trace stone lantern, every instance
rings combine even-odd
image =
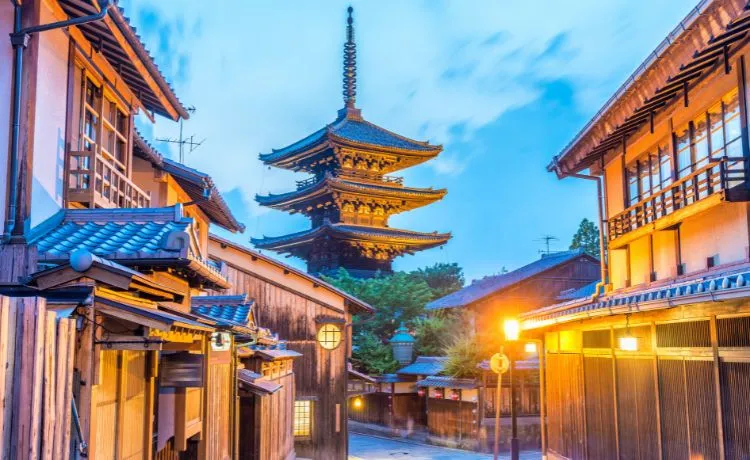
[[[403,322],[395,332],[394,336],[389,341],[391,345],[394,358],[397,361],[401,364],[408,364],[412,362],[414,345],[415,339],[409,333]]]

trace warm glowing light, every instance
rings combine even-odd
[[[505,341],[513,341],[518,340],[520,333],[520,325],[518,320],[512,319],[506,319],[503,324],[503,328],[505,336]]]
[[[532,354],[536,354],[537,352],[537,348],[536,343],[532,342],[528,342],[524,345],[524,349],[526,353]]]
[[[460,399],[460,394],[459,390],[452,390],[451,393],[451,399],[455,401]]]
[[[629,336],[619,337],[619,349],[625,351],[638,351],[638,339],[635,337]]]
[[[423,388],[419,388],[421,389],[418,389],[418,396],[423,397],[425,394],[425,390]]]
[[[362,399],[358,397],[359,398],[355,398],[353,402],[353,407],[356,409],[361,409],[363,405]]]

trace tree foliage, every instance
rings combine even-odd
[[[443,355],[445,347],[450,343],[446,339],[453,336],[452,328],[455,322],[452,314],[429,315],[425,308],[427,303],[457,290],[463,286],[464,280],[462,269],[456,264],[447,264],[443,263],[410,272],[400,272],[363,279],[353,277],[342,267],[335,275],[324,277],[326,281],[369,304],[375,308],[374,314],[356,315],[353,322],[353,360],[359,369],[372,373],[380,373],[393,371],[391,350],[388,341],[402,321],[416,336],[415,352],[424,355]],[[384,357],[390,357],[391,363]]]
[[[461,378],[473,378],[479,375],[480,371],[476,366],[489,356],[488,352],[481,344],[476,336],[467,334],[459,337],[455,341],[447,350],[447,355],[448,359],[445,368],[445,373],[451,376]]]
[[[594,222],[584,218],[581,222],[578,229],[574,235],[569,249],[575,249],[582,248],[584,252],[596,258],[600,258],[600,241],[598,229]]]

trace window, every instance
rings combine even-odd
[[[311,436],[312,414],[312,401],[306,400],[296,400],[294,404],[294,424],[293,428],[295,437],[309,438]]]
[[[322,347],[328,350],[332,350],[338,347],[341,341],[342,335],[341,329],[336,324],[332,324],[324,324],[319,330],[317,336],[318,341]]]
[[[116,102],[107,97],[104,90],[88,77],[84,77],[84,82],[81,130],[81,148],[86,151],[96,151],[106,160],[121,172],[126,172],[129,158],[128,139],[130,124],[130,117],[120,108]]]
[[[668,187],[672,181],[672,160],[668,143],[665,140],[652,151],[630,164],[626,169],[628,189],[628,206],[631,206],[655,194],[661,190]]]

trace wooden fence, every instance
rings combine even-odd
[[[74,319],[58,319],[56,312],[48,310],[44,299],[35,297],[15,298],[0,296],[0,385],[0,399],[3,403],[0,413],[0,449],[3,458],[35,458],[52,459],[69,458],[73,423],[72,410],[74,350],[76,329]]]

